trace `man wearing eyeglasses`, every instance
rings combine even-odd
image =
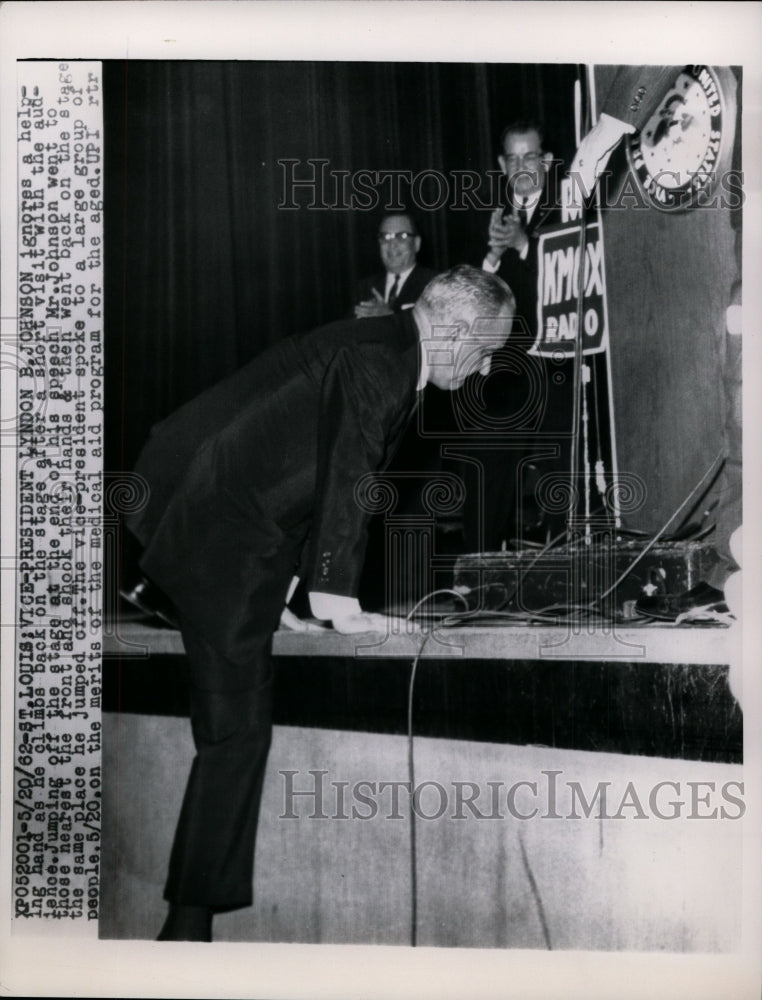
[[[464,541],[467,551],[495,551],[504,547],[513,548],[515,541],[545,542],[556,527],[536,504],[534,480],[555,467],[565,468],[563,457],[549,458],[548,451],[556,442],[561,453],[563,433],[569,420],[571,384],[563,365],[529,354],[537,332],[537,308],[538,240],[533,236],[549,215],[547,210],[553,202],[547,185],[553,154],[543,148],[543,127],[537,123],[519,119],[505,128],[500,137],[498,161],[505,178],[506,202],[491,213],[488,231],[488,250],[482,261],[482,270],[499,275],[510,287],[516,299],[514,326],[508,351],[498,352],[491,376],[480,390],[485,413],[484,436],[463,472],[468,489],[463,514]],[[498,434],[497,427],[506,429],[503,435]]]
[[[382,218],[378,231],[379,253],[385,269],[360,283],[353,314],[357,319],[390,314],[412,308],[424,288],[435,275],[433,270],[417,265],[417,256],[420,250],[421,238],[413,219],[408,213],[389,213]]]
[[[175,606],[188,661],[192,728],[196,749],[171,856],[165,895],[170,907],[160,940],[211,941],[213,914],[250,905],[257,816],[272,728],[271,637],[300,577],[304,581],[312,614],[343,634],[386,633],[393,624],[386,615],[363,610],[358,597],[371,505],[360,500],[375,474],[387,468],[427,384],[447,393],[457,390],[473,373],[488,374],[493,354],[505,344],[512,326],[514,296],[501,280],[473,267],[459,266],[434,278],[411,311],[366,322],[343,320],[307,334],[287,336],[240,370],[186,404],[154,428],[135,467],[147,487],[146,503],[128,519],[128,526],[143,547],[141,569]]]
[[[530,238],[544,213],[540,208],[548,200],[543,198],[547,177],[552,161],[552,153],[543,150],[543,128],[535,123],[518,121],[506,127],[501,134],[499,164],[507,179],[508,205],[494,210],[490,218],[488,233],[488,251],[483,262],[483,270],[498,274],[509,284],[517,298],[517,318],[523,318],[528,333],[534,334],[536,305],[536,264],[530,251]]]

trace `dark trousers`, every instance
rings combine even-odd
[[[205,906],[219,911],[251,905],[255,840],[264,775],[271,740],[273,667],[271,659],[272,634],[277,627],[304,538],[285,536],[283,545],[271,553],[247,561],[246,571],[255,582],[244,622],[226,622],[219,643],[240,651],[234,639],[244,633],[246,653],[232,659],[202,636],[193,617],[177,610],[190,673],[190,719],[196,750],[173,843],[164,895],[171,904]]]
[[[199,686],[205,676],[238,676],[240,671],[185,625],[182,630],[191,673],[191,724],[196,749],[172,849],[164,897],[173,904],[208,906],[216,910],[232,909],[252,904],[253,859],[260,800],[272,729],[272,669],[268,649],[250,667],[250,686],[242,690],[212,690]]]

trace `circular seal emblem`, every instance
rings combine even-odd
[[[710,204],[725,171],[729,169],[735,128],[735,79],[730,69],[701,66],[685,66],[640,132],[628,137],[627,152],[629,164],[647,203],[663,211],[685,211],[700,205]]]

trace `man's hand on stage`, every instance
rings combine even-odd
[[[290,609],[286,607],[281,614],[280,623],[280,628],[286,630],[304,633],[324,632],[328,630],[326,626],[315,620],[307,620],[298,618]]]
[[[333,619],[333,626],[336,631],[342,634],[378,633],[387,634],[393,631],[403,633],[408,626],[404,619],[392,617],[382,614],[370,612],[360,612]]]

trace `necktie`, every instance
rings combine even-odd
[[[389,306],[393,306],[396,300],[398,292],[399,282],[399,274],[394,275],[394,281],[389,291],[387,299],[387,303]]]
[[[518,220],[522,228],[526,229],[528,222],[528,211],[526,207],[526,200],[522,200],[521,204],[518,210]]]

